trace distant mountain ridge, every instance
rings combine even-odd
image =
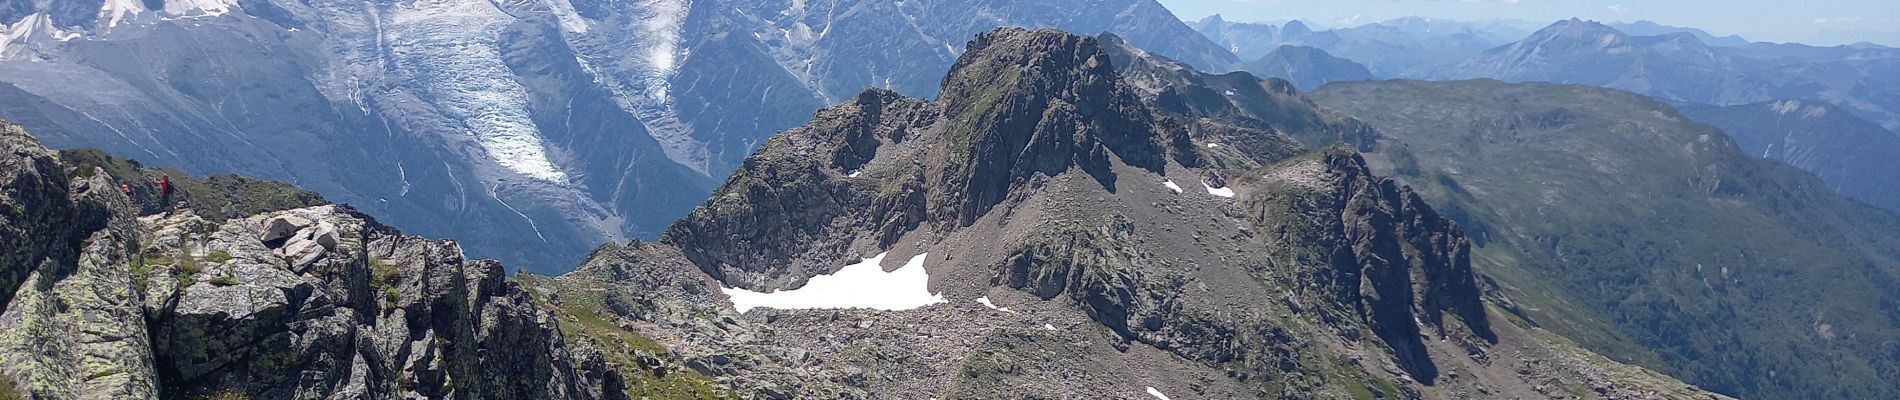
[[[1376,77],[1363,65],[1346,59],[1335,57],[1320,49],[1304,46],[1283,45],[1259,59],[1243,64],[1243,69],[1257,76],[1286,79],[1302,90],[1312,90],[1331,82],[1342,81],[1371,80]]]
[[[1839,107],[1824,102],[1792,100],[1770,102],[1730,106],[1685,105],[1678,108],[1686,117],[1718,127],[1733,138],[1744,152],[1789,164],[1811,172],[1843,194],[1900,213],[1900,175],[1900,136],[1858,117]]]
[[[1382,78],[1427,78],[1442,68],[1455,65],[1488,49],[1520,39],[1536,28],[1524,21],[1502,20],[1469,22],[1415,17],[1408,17],[1347,28],[1315,30],[1299,20],[1291,20],[1280,26],[1226,21],[1218,14],[1190,23],[1195,29],[1215,42],[1227,47],[1243,59],[1256,59],[1283,45],[1309,46],[1366,65],[1375,76]]]
[[[1673,102],[1724,105],[1748,104],[1781,99],[1814,99],[1837,104],[1888,129],[1900,128],[1900,82],[1886,77],[1900,76],[1900,50],[1862,47],[1818,47],[1795,44],[1752,43],[1741,47],[1720,47],[1708,45],[1691,32],[1678,32],[1652,36],[1632,35],[1598,22],[1572,19],[1553,24],[1516,43],[1492,49],[1456,67],[1441,71],[1439,78],[1492,78],[1518,82],[1533,81],[1592,85],[1627,90]]]
[[[1676,33],[1689,33],[1710,46],[1728,47],[1741,47],[1753,43],[1738,35],[1716,36],[1700,29],[1662,25],[1648,20],[1639,20],[1634,22],[1620,22],[1608,24],[1612,27],[1629,34],[1641,36],[1652,36]]]

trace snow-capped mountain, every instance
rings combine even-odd
[[[1152,0],[942,1],[447,0],[302,2],[282,0],[0,0],[0,117],[18,121],[54,147],[95,147],[198,174],[232,172],[294,182],[421,234],[462,239],[473,254],[544,272],[565,269],[599,243],[654,235],[697,203],[765,137],[806,120],[813,111],[871,86],[918,96],[934,96],[940,79],[972,35],[999,25],[1045,26],[1089,33],[1112,31],[1150,50],[1208,70],[1231,70],[1239,61],[1196,33]]]

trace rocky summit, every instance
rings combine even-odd
[[[1289,83],[1240,73],[1210,76],[1119,44],[1117,39],[1005,27],[975,37],[943,80],[938,100],[915,99],[884,90],[866,91],[763,143],[709,199],[655,240],[601,246],[571,274],[510,276],[494,261],[465,260],[456,243],[405,235],[343,205],[321,204],[261,180],[201,186],[192,198],[224,199],[226,215],[205,214],[196,205],[142,211],[115,183],[150,172],[103,155],[90,162],[47,150],[16,128],[0,133],[0,258],[0,394],[51,398],[965,398],[1468,398],[1723,399],[1647,369],[1612,362],[1500,310],[1491,284],[1472,269],[1470,239],[1408,187],[1376,174],[1356,151],[1375,135],[1366,124],[1317,107]],[[829,308],[826,301],[779,301],[790,294],[867,301],[897,289],[928,301],[875,308]],[[916,274],[927,276],[922,287],[875,288],[888,275]],[[728,299],[741,294],[760,302],[742,313]]]

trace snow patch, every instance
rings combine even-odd
[[[1785,100],[1784,101],[1772,103],[1770,106],[1772,111],[1776,112],[1778,114],[1787,114],[1799,109],[1802,105],[1798,100]]]
[[[28,15],[10,26],[0,25],[0,28],[4,28],[4,32],[0,32],[0,50],[3,50],[9,44],[29,38],[39,25],[41,20],[46,18],[43,14],[36,13]]]
[[[1806,108],[1802,115],[1802,118],[1807,119],[1817,118],[1825,116],[1827,113],[1827,108],[1816,105],[1818,106],[1811,106]]]
[[[498,32],[514,18],[494,7],[493,3],[477,0],[422,0],[409,7],[396,7],[390,18],[398,29],[386,33],[396,69],[414,84],[422,98],[427,99],[444,115],[460,122],[465,134],[473,138],[490,159],[504,168],[533,179],[566,184],[568,176],[553,163],[528,111],[528,92],[514,77],[511,69],[501,61]]]
[[[1170,398],[1152,386],[1147,386],[1149,387],[1145,387],[1147,394],[1152,396],[1159,400],[1171,400]]]
[[[682,52],[681,46],[683,25],[690,7],[686,0],[649,0],[635,8],[641,14],[634,20],[639,21],[639,30],[648,40],[641,42],[645,49],[639,49],[636,54],[641,54],[646,66],[642,79],[647,85],[649,98],[658,101],[665,101],[668,97],[669,86],[667,81],[677,69],[678,59]]]
[[[1016,312],[1005,307],[999,307],[994,304],[990,299],[986,297],[979,297],[976,301],[981,304],[991,309],[1013,314]]]
[[[107,27],[110,28],[116,27],[127,15],[135,15],[146,10],[141,1],[137,0],[106,0],[99,11],[99,17],[108,19]]]
[[[857,177],[861,175],[863,170],[859,169],[852,169],[854,170],[850,170],[847,174],[847,177]]]
[[[1163,185],[1176,193],[1183,193],[1183,189],[1178,185],[1170,180],[1164,180]]]
[[[1050,324],[1046,323],[1042,325],[1044,329],[1050,331],[1054,331],[1058,330],[1057,328]]]
[[[1211,148],[1217,148],[1221,146],[1219,143],[1208,143],[1207,142],[1206,147]]]
[[[1209,194],[1227,198],[1231,198],[1235,196],[1235,193],[1233,189],[1229,187],[1215,188],[1203,181],[1203,184]]]
[[[56,27],[48,16],[42,13],[37,13],[28,15],[11,25],[0,25],[0,58],[4,58],[6,48],[10,45],[16,43],[25,43],[37,34],[43,34],[52,39],[59,41],[69,41],[81,37],[82,33],[65,31]],[[38,62],[38,58],[33,58],[29,61]]]
[[[213,17],[222,15],[227,13],[237,6],[237,0],[166,0],[162,11],[167,14],[181,16],[204,16]]]
[[[819,309],[864,308],[883,310],[907,310],[944,302],[943,295],[929,292],[927,271],[924,266],[927,253],[916,255],[895,271],[885,272],[880,265],[888,253],[881,253],[876,256],[847,266],[833,274],[812,277],[801,288],[764,293],[737,288],[721,288],[731,299],[736,309],[742,313],[757,307],[784,309]]]
[[[543,2],[556,17],[563,31],[573,34],[583,34],[589,31],[586,19],[578,15],[571,2],[567,0],[544,0]]]

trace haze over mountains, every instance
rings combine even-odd
[[[1826,47],[1763,43],[1652,23],[1395,20],[1336,29],[1204,19],[1185,23],[1153,0],[756,1],[430,0],[398,2],[0,0],[0,120],[0,165],[0,399],[17,392],[55,398],[297,397],[544,398],[1249,398],[1857,399],[1900,397],[1900,301],[1900,50],[1876,45]],[[877,310],[770,301],[785,296],[869,296],[875,292],[906,299]],[[178,176],[175,211],[158,205],[160,174]],[[851,291],[849,283],[900,277],[905,284]]]

